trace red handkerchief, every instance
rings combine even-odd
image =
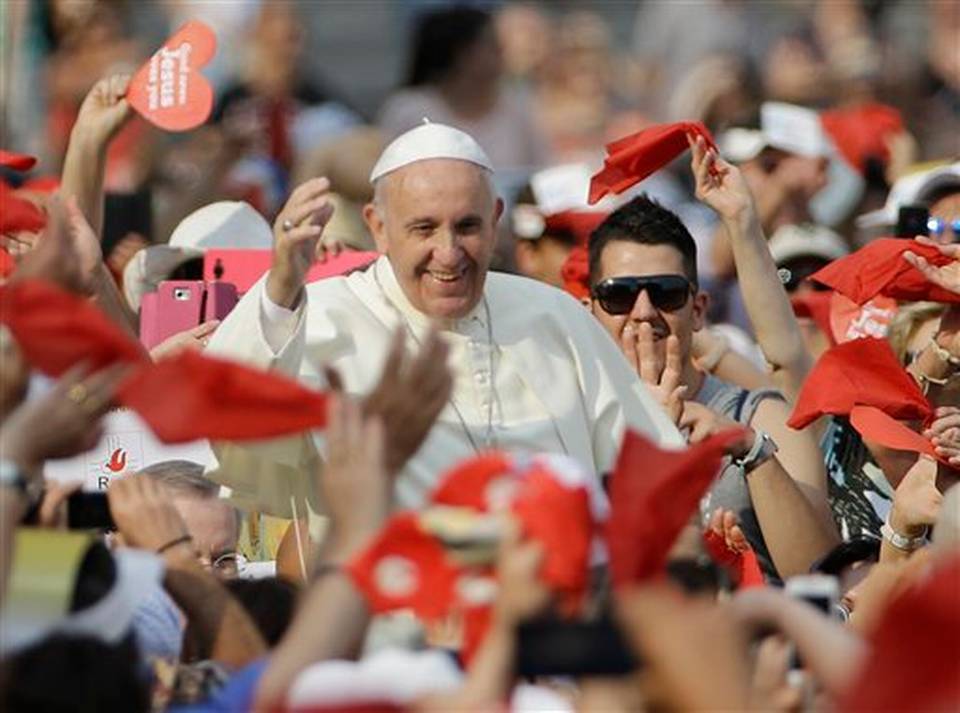
[[[887,142],[891,136],[904,131],[904,124],[900,112],[892,107],[877,103],[868,103],[857,106],[826,111],[821,114],[822,125],[848,163],[862,173],[866,170],[869,159],[878,159],[885,164],[889,161],[889,149]]]
[[[590,296],[589,275],[589,258],[588,249],[583,246],[577,246],[572,249],[562,267],[561,272],[565,290],[575,298],[582,299]]]
[[[936,454],[933,444],[927,439],[904,424],[888,415],[878,408],[870,406],[854,406],[850,413],[850,423],[864,439],[871,441],[895,450],[909,451],[927,455],[949,465],[947,461]]]
[[[431,502],[438,505],[472,508],[481,512],[495,512],[507,510],[512,504],[521,481],[520,477],[514,466],[514,460],[504,453],[490,452],[462,462],[442,476],[438,485],[431,496]]]
[[[921,244],[913,240],[890,238],[880,238],[848,256],[835,260],[814,274],[810,278],[835,290],[858,304],[863,304],[878,294],[900,301],[933,301],[951,303],[960,303],[960,295],[932,284],[914,267],[903,258],[903,254],[908,251],[920,255],[937,267],[952,263],[952,258],[941,254],[935,246]]]
[[[587,245],[590,235],[607,217],[608,213],[599,211],[567,210],[545,216],[545,233],[566,231],[572,234],[580,245]]]
[[[715,435],[696,445],[681,451],[664,451],[632,430],[626,433],[610,483],[611,514],[606,533],[612,578],[615,586],[620,587],[656,576],[662,569],[671,546],[696,508],[700,499],[717,475],[725,449],[732,443],[743,437],[743,429],[732,429]]]
[[[199,71],[216,53],[216,36],[211,28],[199,21],[190,21],[180,28],[133,76],[127,91],[127,98],[133,108],[150,122],[168,131],[185,131],[203,124],[210,115],[213,104],[213,90],[207,79]]]
[[[860,306],[845,296],[837,292],[832,292],[829,319],[834,343],[840,343],[867,337],[883,338],[887,335],[890,323],[899,309],[898,303],[889,297],[877,295]]]
[[[838,702],[837,710],[850,712],[881,711],[955,711],[960,701],[960,661],[957,654],[960,648],[960,558],[955,555],[923,580],[894,599],[887,608],[877,627],[869,636],[869,651],[864,665],[850,688]]]
[[[900,364],[885,340],[870,338],[855,340],[836,346],[822,355],[804,382],[788,424],[795,429],[802,429],[824,414],[848,415],[855,405],[874,406],[896,419],[926,419],[931,413],[931,408],[917,385]]]
[[[416,513],[401,513],[393,517],[378,537],[362,554],[347,565],[346,569],[375,614],[402,609],[411,609],[424,620],[436,620],[447,614],[455,600],[455,587],[458,573],[456,568],[448,559],[442,546],[419,528]]]
[[[46,217],[43,211],[35,204],[16,195],[14,189],[4,182],[0,180],[0,233],[7,234],[21,231],[38,232],[43,229],[46,224]]]
[[[592,205],[608,194],[619,194],[668,164],[688,148],[687,134],[694,134],[704,137],[709,148],[716,148],[713,138],[706,127],[700,122],[677,122],[677,123],[654,126],[614,142],[606,146],[607,156],[602,169],[591,178],[588,203]]]
[[[297,381],[277,373],[259,370],[237,363],[201,355],[194,351],[186,351],[169,359],[165,359],[133,374],[121,387],[119,400],[142,416],[160,440],[166,443],[186,442],[202,438],[237,441],[271,438],[326,426],[326,395],[306,388]]]
[[[16,262],[14,259],[4,247],[0,246],[0,278],[7,278],[16,268]]]
[[[137,363],[147,361],[148,357],[140,344],[124,333],[87,299],[43,282],[31,280],[0,287],[0,319],[12,332],[27,361],[32,367],[52,376],[59,376],[78,363],[86,361],[93,371],[117,362]]]
[[[12,152],[0,149],[0,166],[18,171],[26,171],[30,169],[35,165],[37,161],[35,157],[29,155]]]

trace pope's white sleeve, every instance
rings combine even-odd
[[[207,348],[210,353],[239,361],[264,369],[275,369],[293,377],[298,377],[304,350],[308,298],[305,290],[296,310],[285,309],[272,302],[266,294],[264,276],[249,290],[217,329]]]

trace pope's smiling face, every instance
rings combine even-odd
[[[429,159],[412,163],[379,179],[374,202],[365,207],[364,217],[380,251],[387,255],[399,283],[410,303],[424,314],[437,319],[457,319],[469,313],[480,300],[496,240],[496,225],[503,209],[502,201],[494,194],[488,172],[470,162],[452,159]]]

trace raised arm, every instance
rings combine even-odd
[[[696,181],[696,196],[717,212],[730,240],[746,308],[761,348],[772,369],[775,382],[791,401],[795,398],[812,364],[812,359],[805,346],[800,328],[786,294],[779,280],[776,267],[768,249],[750,191],[739,169],[723,160],[712,150],[708,150],[702,138],[691,142],[693,171]]]

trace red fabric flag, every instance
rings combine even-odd
[[[513,502],[520,480],[512,458],[504,453],[491,452],[463,461],[441,477],[438,485],[431,496],[431,502],[438,505],[472,508],[481,512],[496,512],[508,509]]]
[[[138,363],[149,359],[140,344],[124,333],[87,299],[44,282],[31,280],[0,287],[0,321],[10,329],[29,365],[51,376],[59,376],[78,363],[86,361],[94,371],[117,362]]]
[[[814,274],[810,278],[839,292],[858,304],[863,304],[878,294],[901,301],[933,301],[951,303],[960,303],[960,295],[930,283],[920,272],[903,258],[903,254],[908,251],[920,255],[936,266],[950,265],[953,259],[940,253],[936,246],[922,244],[912,240],[893,238],[882,238],[873,241],[864,247],[848,256],[835,260]]]
[[[744,429],[732,429],[720,433],[682,451],[664,451],[632,430],[626,433],[610,483],[611,514],[606,531],[611,573],[615,588],[657,576],[663,568],[670,548],[696,508],[701,497],[716,477],[726,448],[744,436]]]
[[[960,611],[960,556],[954,555],[949,561],[939,564],[929,576],[897,597],[890,603],[875,629],[868,637],[870,648],[866,661],[850,688],[838,701],[837,710],[846,712],[887,711],[956,711],[960,701]]]
[[[572,249],[562,267],[561,272],[565,290],[578,300],[590,297],[589,274],[589,259],[588,248],[581,246],[577,246]]]
[[[602,169],[591,178],[588,203],[592,205],[608,194],[619,194],[668,164],[688,148],[687,134],[694,134],[705,138],[708,148],[717,148],[708,129],[700,122],[678,122],[650,127],[606,146],[607,156]]]
[[[917,385],[900,364],[885,339],[867,338],[850,341],[834,347],[822,355],[804,382],[788,424],[795,429],[802,429],[825,414],[849,415],[855,405],[874,406],[896,419],[927,419],[931,414],[931,407]]]
[[[831,299],[829,321],[835,343],[845,342],[866,337],[885,338],[888,332],[890,323],[900,307],[895,300],[878,294],[860,306],[845,296],[837,292],[831,292]]]
[[[725,568],[729,573],[737,589],[741,589],[766,585],[755,551],[749,547],[742,552],[729,547],[724,537],[720,535],[710,528],[703,533],[703,538],[706,550],[715,563]]]
[[[277,373],[264,371],[233,362],[202,355],[196,351],[188,350],[138,371],[125,380],[120,390],[120,400],[141,415],[157,436],[165,443],[187,442],[201,438],[238,441],[275,437],[326,426],[327,405],[325,393],[309,390],[297,381]]]
[[[26,171],[32,168],[36,164],[37,159],[31,155],[21,154],[0,149],[0,166],[18,171]]]
[[[850,423],[860,434],[864,438],[895,450],[909,451],[927,455],[949,465],[948,459],[942,457],[937,454],[931,441],[877,408],[870,406],[854,406],[850,413]]]
[[[7,278],[16,268],[17,264],[15,260],[4,247],[0,246],[0,278]]]
[[[347,565],[346,569],[374,613],[381,613],[402,609],[411,609],[424,620],[436,620],[446,615],[455,599],[455,588],[458,575],[457,569],[448,559],[443,547],[434,539],[420,530],[415,513],[403,513],[393,516],[378,537],[362,554]]]
[[[56,192],[60,187],[60,179],[56,176],[41,176],[24,181],[19,188],[24,191],[49,194]]]
[[[864,174],[869,159],[878,159],[884,164],[889,162],[890,154],[887,142],[892,136],[905,130],[902,116],[899,111],[892,107],[877,103],[867,103],[857,106],[826,111],[820,115],[823,127],[847,162],[859,172]]]
[[[0,180],[0,233],[6,234],[22,231],[37,232],[43,229],[46,224],[46,217],[43,211],[35,204],[16,195],[15,190],[5,182]]]

